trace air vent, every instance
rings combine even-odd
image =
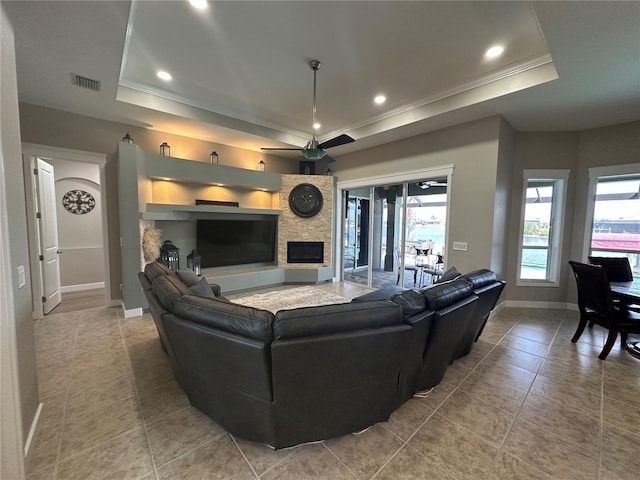
[[[77,86],[89,89],[95,91],[100,91],[100,86],[101,82],[97,80],[91,79],[77,74],[71,73],[72,83]]]

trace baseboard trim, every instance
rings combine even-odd
[[[103,288],[105,287],[105,282],[96,282],[94,283],[82,284],[63,286],[61,288],[61,293],[67,293],[79,291],[89,290]]]
[[[128,310],[124,308],[124,304],[122,306],[124,313],[124,318],[130,318],[142,316],[144,313],[143,308],[139,307],[139,308],[130,309]]]
[[[546,309],[554,309],[573,310],[577,310],[577,306],[574,304],[566,302],[555,302],[533,301],[526,301],[508,300],[503,302],[505,308],[523,308]]]
[[[32,447],[40,426],[40,420],[43,407],[43,403],[40,402],[30,428],[24,447],[24,451],[25,465],[29,465],[30,455],[32,452]]]

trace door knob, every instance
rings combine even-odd
[[[58,254],[62,254],[63,252],[63,251],[58,249],[56,253]]]

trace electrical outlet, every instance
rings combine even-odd
[[[17,267],[18,282],[18,288],[21,288],[25,286],[26,280],[25,273],[25,269],[24,265],[21,265]]]
[[[453,244],[453,250],[463,251],[467,251],[467,242],[462,242],[454,241]]]

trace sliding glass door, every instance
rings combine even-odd
[[[392,184],[367,186],[343,191],[343,205],[344,217],[343,232],[344,238],[342,255],[344,268],[342,279],[377,288],[393,285],[418,288],[436,280],[444,268],[446,238],[447,200],[447,176]]]

